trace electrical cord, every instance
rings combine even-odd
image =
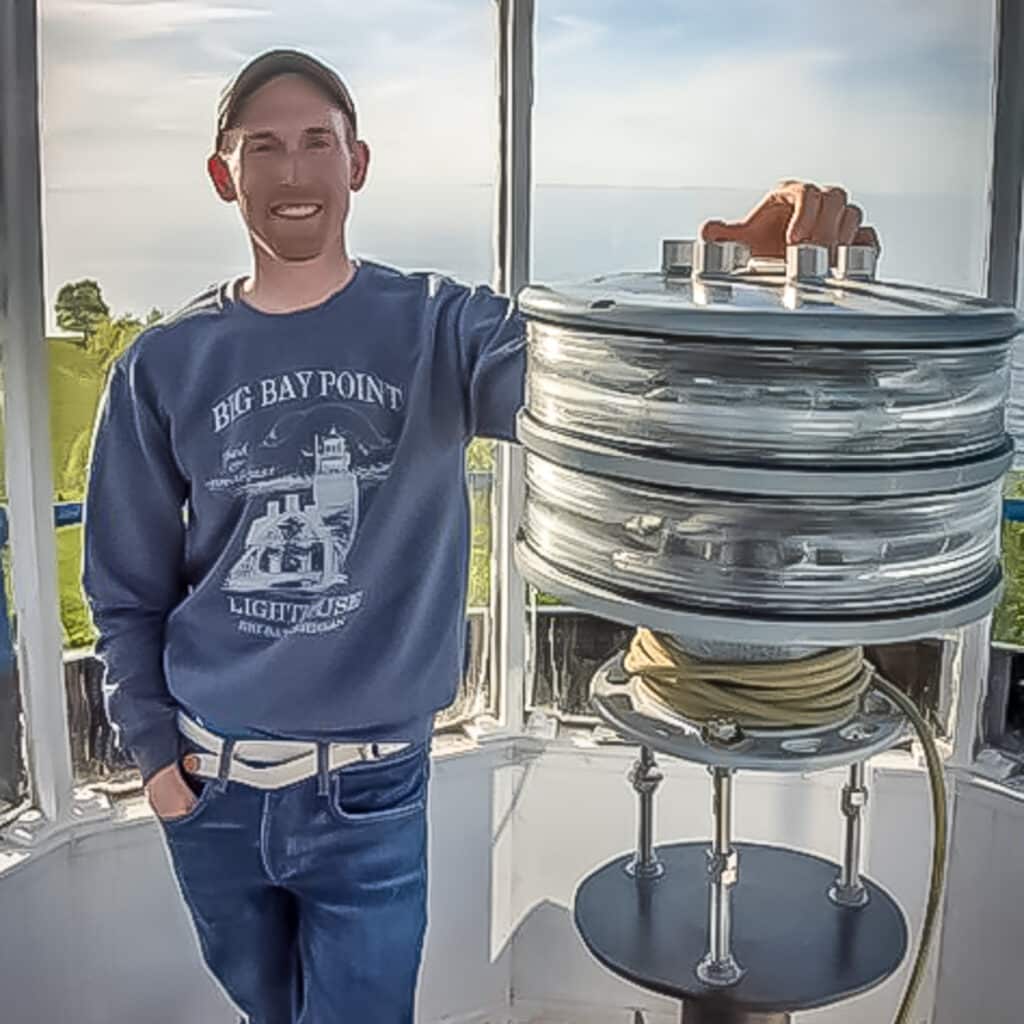
[[[624,660],[625,671],[640,678],[641,685],[673,710],[693,722],[704,723],[717,718],[727,719],[742,727],[802,728],[828,725],[854,715],[871,680],[873,669],[864,662],[862,647],[833,650],[794,661],[759,663],[704,661],[691,657],[670,637],[642,628],[637,630]]]
[[[948,830],[946,795],[942,765],[932,732],[916,705],[896,686],[879,675],[858,647],[831,650],[805,658],[783,662],[730,662],[704,661],[691,657],[671,637],[643,628],[637,629],[624,660],[624,668],[652,695],[680,715],[699,725],[725,719],[742,728],[803,728],[835,724],[853,715],[870,684],[878,688],[908,717],[921,743],[929,777],[933,824],[932,856],[927,900],[919,944],[894,1024],[912,1024],[911,1014],[926,970],[945,882]]]
[[[932,857],[927,901],[918,949],[902,1000],[894,1024],[912,1024],[911,1015],[926,969],[944,889],[948,840],[947,798],[941,761],[932,731],[916,706],[901,690],[889,681],[876,674],[874,681],[876,686],[904,712],[912,723],[922,745],[928,772],[932,803],[933,829]]]

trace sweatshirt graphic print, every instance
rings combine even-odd
[[[346,572],[346,562],[359,533],[361,501],[368,504],[376,488],[389,476],[396,440],[374,420],[371,409],[386,412],[390,420],[404,411],[404,388],[361,370],[317,368],[289,371],[239,385],[210,409],[214,436],[232,429],[233,438],[221,448],[217,474],[203,481],[210,494],[246,495],[257,510],[220,583],[229,613],[237,619],[238,630],[256,637],[278,638],[291,633],[323,633],[342,627],[359,608],[365,592]]]

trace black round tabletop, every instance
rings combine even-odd
[[[871,901],[860,909],[837,906],[826,895],[837,876],[838,865],[813,855],[772,846],[739,843],[739,881],[732,891],[734,955],[746,972],[740,982],[725,991],[703,985],[694,970],[707,951],[708,917],[707,844],[687,843],[659,847],[657,853],[666,870],[657,880],[634,879],[623,869],[632,856],[624,856],[600,868],[581,883],[575,897],[575,921],[583,941],[598,960],[615,973],[643,987],[676,998],[697,1001],[712,999],[753,1011],[790,1013],[821,1007],[869,990],[893,973],[902,961],[908,946],[908,930],[901,908],[882,888],[866,879]]]

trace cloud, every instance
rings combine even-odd
[[[844,5],[818,5],[810,19],[807,5],[738,0],[726,5],[699,0],[650,0],[641,6],[622,0],[546,0],[538,8],[537,177],[542,181],[614,184],[757,184],[768,167],[816,168],[895,189],[967,189],[987,150],[992,5],[965,0],[863,0],[853,12]],[[278,43],[310,47],[341,69],[355,91],[363,124],[375,148],[374,175],[385,181],[492,181],[495,171],[494,14],[484,0],[379,0],[371,5],[320,0],[247,2],[51,0],[44,2],[44,105],[48,178],[57,186],[143,179],[170,185],[200,166],[210,139],[213,109],[222,83],[251,54]]]
[[[984,118],[916,106],[908,112],[899,101],[886,109],[849,100],[821,88],[820,75],[836,61],[833,52],[798,51],[751,58],[739,66],[730,60],[710,61],[669,83],[658,77],[644,76],[622,81],[598,74],[571,90],[545,94],[541,83],[535,142],[539,182],[653,187],[767,185],[783,175],[844,182],[857,189],[878,192],[953,192],[984,188],[989,122]]]
[[[198,0],[62,0],[56,3],[51,0],[43,5],[43,26],[66,22],[79,27],[88,24],[92,31],[102,31],[111,42],[170,35],[184,28],[226,22],[270,17],[272,13],[268,8],[245,5],[206,4]]]
[[[570,13],[560,14],[556,13],[541,22],[542,28],[537,37],[537,58],[542,61],[561,59],[573,54],[585,54],[604,41],[612,29],[608,23],[593,18]]]
[[[123,3],[106,0],[74,0],[44,4],[44,152],[48,184],[55,188],[132,186],[144,181],[157,188],[202,179],[202,165],[210,147],[217,94],[238,66],[258,51],[277,45],[294,45],[314,51],[341,69],[355,91],[362,126],[374,149],[373,178],[388,181],[488,182],[495,176],[496,114],[494,19],[490,6],[477,0],[381,0],[373,5],[310,2],[288,7],[281,4]]]
[[[994,13],[993,0],[865,0],[857,5],[749,0],[651,0],[639,6],[622,0],[546,0],[541,9],[534,149],[537,181],[622,186],[757,186],[781,174],[848,180],[882,192],[983,191],[987,177],[991,107]],[[545,37],[559,48],[558,60],[544,55]],[[580,18],[573,46],[565,34]]]

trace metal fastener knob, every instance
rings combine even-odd
[[[821,282],[829,275],[829,251],[827,247],[809,244],[788,245],[786,252],[786,274],[789,279],[804,282]]]
[[[744,737],[741,731],[733,720],[721,718],[712,718],[705,725],[703,731],[705,742],[717,743],[727,745],[738,743]]]
[[[694,254],[694,272],[699,275],[710,276],[728,276],[739,270],[745,269],[751,257],[751,250],[746,244],[735,242],[713,242],[702,240],[696,243]]]
[[[840,279],[855,280],[874,280],[876,275],[879,252],[874,246],[851,245],[852,246],[838,246],[837,253],[836,277]]]
[[[662,243],[662,273],[668,276],[688,277],[692,274],[694,266],[694,251],[696,243],[693,239],[665,239]]]

